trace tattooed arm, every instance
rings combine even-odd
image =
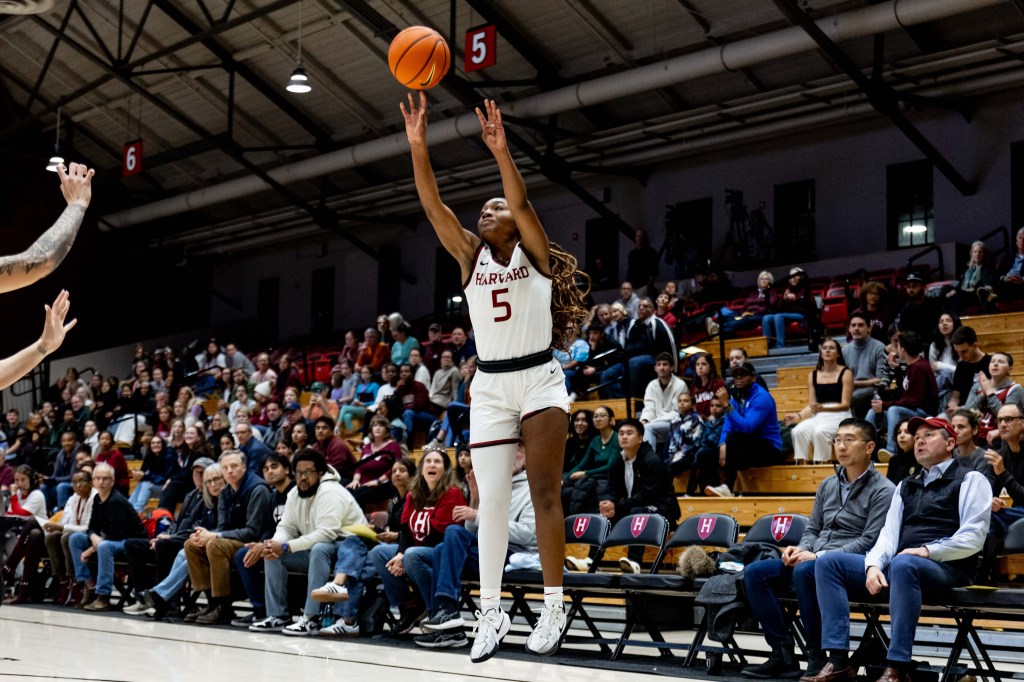
[[[38,341],[7,358],[0,359],[0,390],[7,388],[34,368],[45,357],[60,347],[67,332],[77,324],[77,318],[66,324],[64,322],[70,306],[69,293],[62,289],[52,306],[44,306],[46,317],[43,331]]]
[[[62,191],[68,205],[55,224],[24,252],[9,256],[0,257],[0,294],[30,285],[48,275],[58,267],[70,250],[80,227],[87,207],[91,199],[91,182],[94,171],[81,164],[73,163],[67,173],[62,165],[58,170]]]

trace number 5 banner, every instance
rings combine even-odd
[[[487,25],[470,29],[465,33],[464,72],[469,72],[492,66],[496,63],[496,29],[494,25]]]
[[[127,143],[123,149],[123,176],[126,177],[139,173],[142,169],[143,145],[143,140],[140,139],[135,141]]]

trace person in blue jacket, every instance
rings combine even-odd
[[[782,463],[782,443],[775,401],[768,390],[755,383],[756,370],[751,363],[745,362],[732,368],[733,388],[732,394],[724,387],[719,389],[716,395],[726,406],[723,426],[719,442],[719,465],[724,468],[725,476],[723,485],[705,487],[705,495],[712,496],[731,497],[737,472],[752,467],[763,467]]]

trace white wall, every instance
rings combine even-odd
[[[720,246],[729,224],[724,205],[724,188],[742,189],[749,210],[763,204],[770,219],[774,185],[812,178],[816,183],[818,251],[821,259],[840,258],[886,251],[886,166],[924,158],[887,120],[876,117],[842,126],[769,140],[763,143],[686,158],[654,167],[645,187],[633,179],[611,176],[587,178],[582,183],[598,198],[606,187],[612,192],[609,206],[628,223],[648,230],[656,247],[662,242],[664,211],[668,204],[711,196],[714,200],[714,245]],[[967,179],[978,183],[977,194],[965,198],[936,171],[934,176],[935,240],[939,243],[965,242],[1010,220],[1010,143],[1024,139],[1024,107],[1017,92],[1003,93],[980,102],[969,124],[957,114],[936,109],[911,115],[918,127]],[[271,252],[245,256],[214,271],[214,288],[245,304],[239,313],[216,299],[212,307],[212,326],[217,329],[254,316],[256,283],[260,278],[277,275],[282,279],[281,337],[310,332],[309,293],[311,270],[333,264],[338,271],[335,328],[367,325],[379,311],[376,307],[377,264],[338,237],[327,235],[300,247],[276,248]],[[402,250],[404,267],[418,278],[417,285],[401,287],[402,312],[410,319],[428,313],[432,305],[434,251],[439,243],[425,220],[415,232],[397,230],[390,241]],[[569,192],[556,188],[537,189],[530,194],[551,237],[581,259],[585,252],[585,223],[596,215]],[[888,261],[904,262],[913,250],[860,262],[869,269],[889,266]],[[465,225],[473,225],[479,206],[474,204],[453,207]],[[625,272],[625,260],[632,243],[622,236],[620,272]],[[814,276],[830,274],[812,264],[809,268]],[[320,256],[321,240],[327,243],[327,256]],[[947,257],[947,270],[956,267]]]

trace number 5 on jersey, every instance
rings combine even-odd
[[[499,296],[508,294],[509,288],[501,288],[491,290],[492,305],[495,310],[500,310],[504,312],[495,316],[494,322],[501,322],[511,319],[512,313],[511,306],[508,301],[499,300]]]

